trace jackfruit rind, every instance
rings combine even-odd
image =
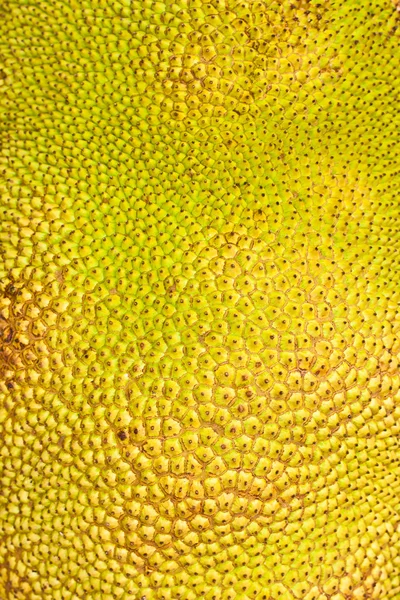
[[[0,597],[15,600],[295,600],[387,599],[400,597],[399,531],[399,253],[400,115],[398,109],[400,70],[398,6],[390,0],[199,1],[4,1],[0,24],[1,192],[0,245]]]

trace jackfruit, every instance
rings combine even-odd
[[[400,598],[400,396],[399,385],[400,335],[400,161],[400,16],[398,3],[384,0],[3,0],[0,25],[1,186],[0,265],[0,598],[11,600],[348,600]]]

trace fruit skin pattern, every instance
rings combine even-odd
[[[400,598],[399,340],[400,189],[400,14],[392,0],[165,0],[3,0],[0,24],[0,242],[0,600],[384,600]]]

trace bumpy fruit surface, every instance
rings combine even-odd
[[[400,160],[400,5],[390,0],[2,0],[0,27],[0,599],[7,600],[384,600],[400,598]]]

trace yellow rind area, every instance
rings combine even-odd
[[[400,598],[400,312],[400,15],[393,0],[210,1],[3,0],[0,23],[0,377],[0,600],[386,600]]]

